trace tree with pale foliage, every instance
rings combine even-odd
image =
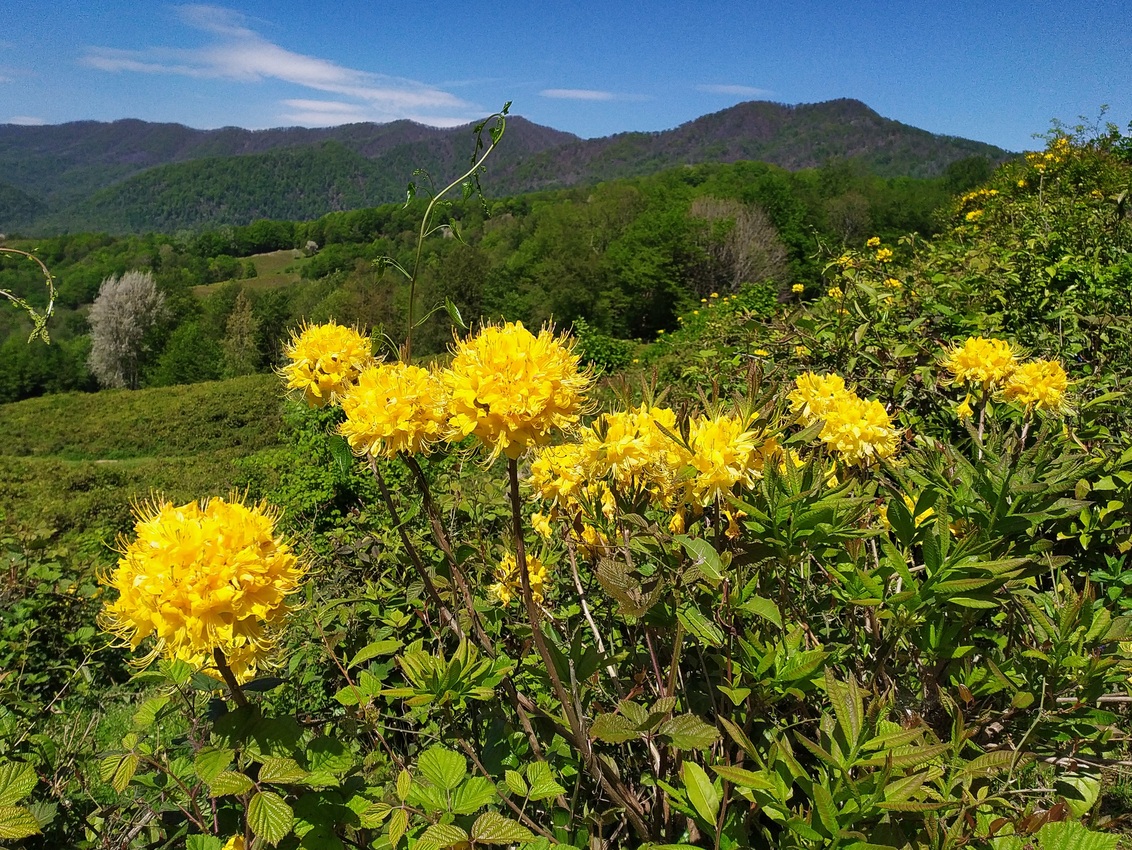
[[[88,316],[91,333],[91,351],[88,362],[90,370],[103,387],[136,389],[139,381],[139,364],[146,349],[146,335],[165,313],[164,296],[157,289],[151,272],[130,271],[121,276],[112,276],[104,279]]]

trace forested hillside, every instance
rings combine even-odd
[[[384,125],[360,124],[313,130],[299,128],[253,131],[230,128],[207,131],[135,121],[108,123],[83,122],[49,127],[0,126],[0,181],[25,194],[0,207],[0,229],[32,233],[99,231],[121,233],[248,224],[258,218],[299,219],[400,200],[420,168],[435,176],[461,171],[470,152],[470,128],[435,129],[402,121]],[[814,168],[842,159],[883,177],[937,177],[956,161],[979,156],[994,165],[1009,154],[984,143],[936,135],[884,118],[858,101],[843,100],[790,107],[766,102],[745,103],[663,132],[622,134],[588,141],[513,117],[506,146],[500,150],[483,185],[492,196],[520,194],[541,189],[585,186],[689,164],[759,160],[791,170]]]

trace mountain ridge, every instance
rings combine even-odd
[[[359,123],[323,128],[292,127],[251,130],[235,127],[200,130],[177,124],[121,119],[113,122],[82,121],[40,126],[0,125],[0,181],[20,203],[0,211],[0,229],[51,232],[80,229],[119,232],[248,223],[249,218],[309,218],[332,211],[399,200],[415,169],[422,168],[439,178],[458,174],[470,159],[472,125],[438,129],[406,120],[383,124]],[[486,192],[501,196],[645,175],[670,167],[714,161],[761,160],[790,170],[817,167],[831,160],[852,159],[885,176],[935,177],[956,160],[978,155],[996,163],[1011,154],[987,143],[932,133],[879,115],[860,100],[840,99],[820,103],[788,105],[750,100],[661,131],[627,132],[590,140],[510,115],[506,137],[482,181]]]

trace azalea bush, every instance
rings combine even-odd
[[[267,505],[242,496],[147,504],[104,585],[112,590],[99,622],[137,655],[139,699],[125,730],[100,754],[97,804],[86,817],[85,846],[464,848],[489,846],[808,848],[1109,847],[1118,840],[1097,812],[1105,777],[1125,759],[1132,636],[1121,599],[1132,451],[1119,429],[1120,369],[1080,366],[1039,332],[1022,337],[1004,319],[942,310],[948,283],[924,275],[923,259],[959,249],[872,241],[829,260],[822,281],[790,286],[778,316],[767,319],[765,293],[710,298],[659,348],[661,360],[711,334],[698,369],[617,394],[603,387],[574,339],[561,329],[504,322],[467,329],[457,311],[450,356],[430,365],[411,361],[411,336],[385,358],[359,329],[333,323],[300,327],[288,347],[282,382],[306,406],[328,460],[372,481],[345,533],[312,548]],[[38,793],[26,763],[0,768],[0,840],[31,836],[51,820],[22,802]],[[1053,141],[1046,170],[1068,163],[1077,148]],[[963,229],[992,219],[962,214]]]

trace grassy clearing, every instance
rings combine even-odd
[[[291,285],[300,281],[300,270],[308,258],[295,248],[249,256],[255,264],[258,276],[238,281],[245,287],[252,290],[267,290]],[[230,281],[223,281],[215,283],[199,285],[191,288],[195,296],[203,298]]]

